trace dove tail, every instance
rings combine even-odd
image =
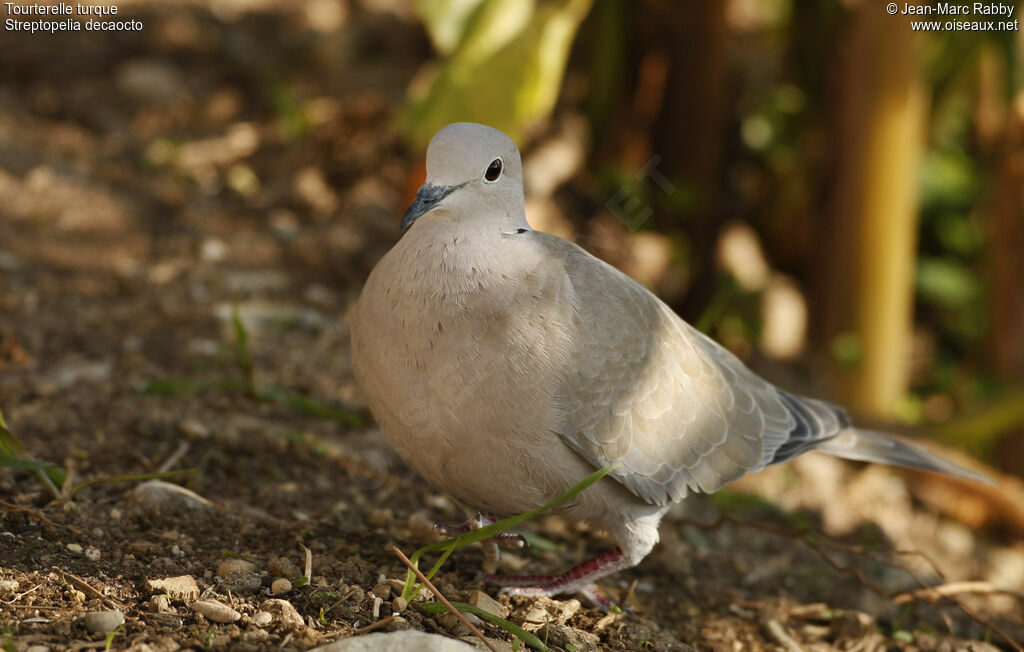
[[[862,429],[848,428],[835,437],[816,443],[814,449],[842,458],[851,460],[880,463],[939,473],[980,482],[994,484],[991,478],[960,466],[941,457],[922,447],[892,435]]]

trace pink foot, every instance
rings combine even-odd
[[[506,532],[502,532],[481,542],[487,559],[492,562],[496,562],[500,557],[499,546],[507,548],[521,548],[527,546],[527,540],[521,535]],[[458,525],[451,525],[439,522],[434,524],[434,530],[444,536],[457,536],[494,523],[493,519],[478,512],[474,517]]]
[[[621,549],[617,547],[586,561],[559,575],[526,575],[504,576],[489,575],[484,578],[494,584],[505,587],[502,592],[511,595],[540,596],[549,596],[568,593],[581,593],[600,607],[607,609],[611,604],[598,593],[595,580],[630,566]]]

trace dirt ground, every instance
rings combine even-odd
[[[349,3],[245,4],[126,4],[144,21],[145,39],[132,34],[4,35],[0,91],[0,411],[34,457],[70,468],[70,488],[87,479],[191,469],[167,480],[194,494],[138,482],[91,484],[56,502],[28,472],[0,471],[0,624],[5,650],[305,649],[372,628],[413,628],[465,637],[458,623],[394,602],[403,568],[390,546],[410,552],[432,540],[431,523],[462,520],[460,508],[417,479],[383,443],[354,386],[350,370],[346,314],[369,268],[395,240],[407,178],[417,162],[390,128],[394,110],[427,47],[421,32],[400,14]],[[765,472],[718,496],[693,498],[666,518],[660,546],[640,567],[602,582],[607,595],[628,609],[606,613],[577,600],[508,599],[479,581],[480,549],[461,550],[446,566],[437,585],[453,601],[482,589],[512,609],[510,619],[538,631],[559,649],[872,650],[1012,649],[1011,639],[1024,642],[1024,547],[1018,526],[969,520],[975,487],[807,455],[789,466]],[[549,516],[528,527],[552,544],[505,556],[505,570],[558,571],[610,545],[599,534]],[[108,637],[96,612],[120,610],[125,622]],[[248,355],[240,354],[233,305],[246,328]],[[485,634],[509,650],[511,637],[488,625]],[[948,597],[918,591],[923,585],[946,585]],[[155,582],[190,575],[194,588]],[[196,598],[231,607],[231,613],[193,604]],[[309,548],[312,576],[302,583]]]

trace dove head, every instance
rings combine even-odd
[[[515,143],[501,131],[481,124],[462,122],[448,125],[437,132],[428,146],[426,157],[427,179],[402,219],[401,227],[403,232],[428,213],[452,221],[473,221],[478,226],[493,227],[509,232],[528,227],[525,219],[521,159]]]

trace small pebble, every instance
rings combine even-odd
[[[140,557],[149,556],[157,557],[163,555],[163,549],[161,545],[150,541],[140,540],[131,542],[126,546],[127,550],[133,554]]]
[[[269,599],[262,602],[261,609],[266,611],[278,617],[283,624],[291,626],[299,626],[306,625],[302,617],[290,602],[280,599]]]
[[[371,591],[372,594],[384,600],[390,599],[391,593],[391,587],[388,583],[383,583],[375,586]]]
[[[110,610],[106,611],[90,612],[85,615],[84,619],[84,623],[87,629],[91,634],[112,632],[122,625],[125,621],[123,613],[118,610]]]
[[[482,610],[502,618],[507,618],[509,611],[506,606],[498,602],[482,591],[474,590],[469,598],[468,603]]]
[[[126,495],[125,503],[128,510],[137,517],[151,520],[156,516],[171,517],[178,517],[212,509],[213,503],[185,487],[159,480],[149,480],[138,485]]]
[[[190,605],[192,610],[213,622],[220,623],[229,623],[237,621],[241,618],[241,614],[228,606],[217,602],[202,600],[194,602]]]
[[[297,565],[291,560],[285,557],[272,557],[269,561],[267,566],[270,573],[275,576],[284,578],[293,579],[299,577],[302,572]]]
[[[216,575],[222,579],[222,588],[228,591],[245,593],[258,590],[262,582],[258,574],[256,565],[248,561],[234,558],[221,561],[216,570]]]
[[[231,558],[223,561],[219,564],[216,571],[216,575],[224,578],[233,573],[256,573],[256,567],[254,563],[244,560],[235,558]]]
[[[408,601],[400,596],[393,599],[391,604],[393,611],[397,612],[401,612],[405,610],[408,605]]]
[[[166,593],[173,599],[183,601],[197,600],[200,594],[199,588],[194,578],[188,574],[183,576],[173,577],[151,580],[147,580],[147,587],[150,592],[155,593]]]
[[[554,623],[548,623],[537,633],[542,640],[546,640],[561,648],[582,650],[598,649],[600,639],[593,633]]]
[[[66,545],[66,549],[73,553],[79,554],[83,553],[83,548],[80,544],[76,543],[70,543]]]
[[[92,547],[88,547],[85,551],[85,555],[87,559],[94,562],[99,560],[102,556],[101,552],[98,548]]]
[[[275,595],[286,594],[292,590],[292,584],[287,578],[278,578],[273,581],[271,588],[271,593]]]
[[[19,585],[18,580],[8,579],[0,579],[0,595],[7,595],[12,594],[18,591]]]
[[[265,626],[270,624],[273,620],[273,615],[267,611],[259,610],[251,617],[252,623],[258,626]]]
[[[443,627],[456,636],[462,636],[469,635],[470,631],[460,619],[452,613],[448,613],[441,617],[441,623]],[[473,614],[464,614],[467,618]]]
[[[222,240],[215,238],[208,238],[202,242],[200,249],[200,256],[204,261],[215,262],[222,260],[227,255],[227,246]]]
[[[192,419],[187,419],[180,422],[178,425],[179,430],[189,439],[205,439],[209,437],[210,431],[204,424]]]
[[[157,625],[168,628],[174,629],[182,626],[183,622],[181,618],[174,612],[166,612],[164,613],[154,613],[148,616],[148,620]]]
[[[149,605],[151,611],[155,613],[167,612],[170,611],[170,602],[165,595],[155,595],[150,598]]]
[[[529,605],[523,617],[528,622],[544,623],[549,622],[564,624],[575,615],[581,608],[581,603],[577,599],[557,600],[545,597],[535,597]]]
[[[260,643],[265,642],[270,638],[270,634],[266,630],[260,629],[256,629],[243,632],[241,640],[252,643]]]
[[[262,584],[261,578],[254,573],[238,572],[233,572],[222,578],[221,588],[225,590],[240,593],[252,592],[258,590]]]

